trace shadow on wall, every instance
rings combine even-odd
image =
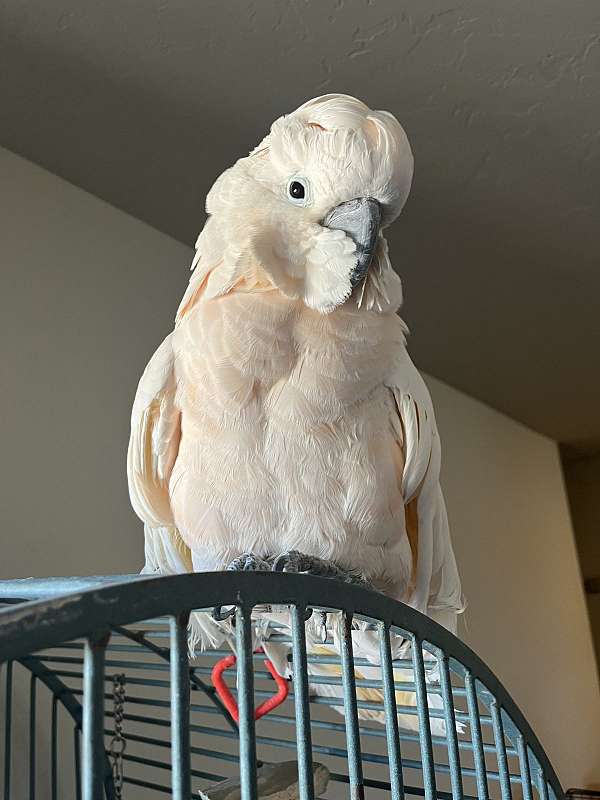
[[[580,565],[581,573],[584,584],[589,617],[598,668],[600,675],[600,446],[591,453],[578,451],[574,448],[561,447],[561,453],[565,479]]]

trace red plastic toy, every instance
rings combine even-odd
[[[211,673],[211,679],[217,693],[230,715],[235,721],[239,723],[239,711],[237,703],[223,677],[224,671],[236,664],[236,656],[232,654],[219,660],[214,666]],[[289,694],[288,681],[279,674],[270,660],[265,659],[264,665],[274,679],[277,685],[277,692],[254,709],[254,718],[257,720],[283,703]],[[262,649],[257,649],[256,653],[263,653]]]

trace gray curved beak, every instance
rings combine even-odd
[[[364,277],[372,261],[381,222],[382,212],[380,203],[372,197],[360,197],[340,204],[331,210],[324,219],[322,224],[326,227],[342,230],[355,241],[358,261],[350,277],[352,286],[356,286]]]

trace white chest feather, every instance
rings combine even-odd
[[[177,328],[173,342],[176,359],[177,403],[182,413],[180,449],[169,487],[176,525],[198,560],[197,568],[218,568],[243,550],[267,556],[295,548],[351,567],[360,566],[370,575],[396,584],[405,578],[411,559],[404,529],[404,511],[398,476],[398,444],[391,421],[397,414],[385,382],[395,350],[403,346],[401,323],[395,315],[338,312],[323,316],[274,292],[245,294],[239,293],[201,304]]]

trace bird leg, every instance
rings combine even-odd
[[[276,556],[273,562],[272,570],[278,572],[304,573],[322,577],[333,578],[348,583],[363,585],[368,585],[359,573],[343,569],[334,562],[305,554],[295,550]]]

